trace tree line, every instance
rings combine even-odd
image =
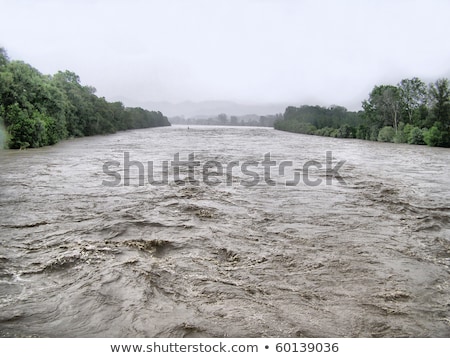
[[[275,122],[274,127],[280,130],[301,133],[343,138],[355,138],[376,141],[417,144],[426,144],[430,146],[437,146],[450,147],[450,91],[449,80],[444,78],[427,85],[417,77],[410,79],[404,79],[396,85],[383,85],[375,86],[367,99],[362,102],[363,111],[352,112],[341,106],[332,106],[328,108],[316,106],[287,107],[282,119]]]
[[[0,48],[0,125],[4,128],[6,135],[4,146],[14,149],[33,148],[54,144],[61,140],[71,137],[78,137],[113,133],[117,131],[170,125],[168,119],[160,112],[150,111],[140,108],[127,108],[120,102],[107,102],[104,97],[95,96],[95,88],[81,85],[79,76],[73,72],[67,71],[60,71],[52,76],[42,74],[30,65],[21,61],[10,61],[4,48]]]
[[[195,118],[173,117],[169,119],[172,124],[195,125],[207,125],[230,126],[242,126],[273,127],[276,120],[281,119],[281,114],[261,116],[252,114],[248,115],[239,116],[233,115],[229,116],[225,113],[221,113],[216,116],[212,116],[200,118]]]

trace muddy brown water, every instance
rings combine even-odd
[[[175,126],[117,133],[113,135],[69,140],[52,147],[22,151],[0,151],[0,337],[78,337],[450,337],[450,150],[446,149],[298,135],[265,128],[193,127]],[[184,162],[192,152],[199,164],[191,173],[200,183],[180,181],[189,173],[182,167],[178,179],[170,163],[177,152]],[[302,179],[298,184],[284,185],[310,162],[309,179],[321,185],[306,185]],[[252,177],[237,168],[221,174],[218,162],[225,168],[230,162],[251,163]],[[339,171],[341,181],[325,170],[326,151],[331,152],[332,165],[345,160]],[[277,166],[271,167],[271,181],[262,181],[264,153],[270,153]],[[124,152],[131,160],[143,162],[144,168],[143,185],[139,185],[139,173],[136,165],[126,174]],[[148,182],[148,161],[153,161],[153,179],[168,175],[169,183],[163,186]],[[116,178],[103,172],[103,164],[108,161],[118,161],[108,168],[121,176],[117,186],[102,185]],[[208,185],[201,179],[205,166],[211,180],[220,185]],[[279,164],[282,160],[292,162],[280,176]],[[242,185],[258,177],[257,185]],[[130,185],[124,185],[125,175]]]

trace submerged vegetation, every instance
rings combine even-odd
[[[397,86],[387,85],[375,86],[369,95],[369,99],[362,101],[363,111],[351,112],[340,106],[334,106],[327,108],[316,106],[287,107],[282,119],[277,121],[273,124],[276,129],[299,133],[344,138],[355,138],[375,141],[418,144],[426,144],[430,146],[437,146],[450,147],[450,88],[448,79],[440,79],[428,86],[418,78],[403,79]]]
[[[59,72],[52,76],[42,74],[30,65],[20,61],[10,61],[4,49],[0,47],[0,145],[14,149],[39,147],[54,144],[63,139],[71,137],[77,137],[111,133],[123,130],[171,125],[168,120],[161,112],[148,111],[141,108],[127,108],[120,102],[109,103],[102,97],[95,96],[95,88],[81,85],[79,76],[69,71]]]

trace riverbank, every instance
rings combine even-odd
[[[355,138],[373,141],[401,143],[446,147],[450,147],[450,87],[448,79],[443,78],[427,85],[419,79],[415,77],[411,79],[403,79],[396,85],[378,85],[373,88],[368,99],[362,101],[363,111],[352,112],[341,106],[334,105],[327,108],[318,106],[287,107],[282,119],[274,122],[274,128],[295,133],[310,134],[339,138]]]
[[[20,61],[10,61],[4,49],[0,48],[0,106],[0,148],[21,149],[42,147],[54,144],[66,138],[90,136],[100,134],[109,134],[124,130],[164,126],[170,126],[168,119],[160,112],[136,108],[125,107],[122,102],[109,102],[103,97],[95,95],[96,89],[91,86],[82,85],[78,75],[70,71],[60,71],[52,76],[42,74],[30,65]]]

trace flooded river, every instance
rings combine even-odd
[[[68,140],[51,147],[22,151],[0,151],[0,337],[43,337],[450,337],[450,149],[307,136],[260,128],[174,126],[116,133],[112,135]]]

